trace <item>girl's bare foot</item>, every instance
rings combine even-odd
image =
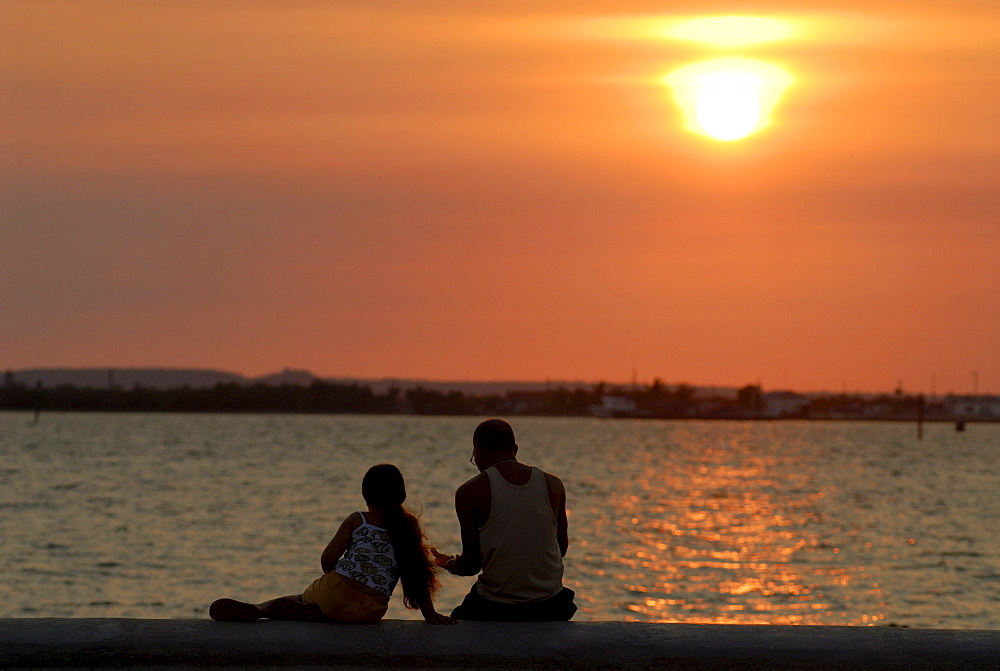
[[[211,618],[218,621],[239,622],[256,622],[261,616],[260,609],[256,605],[225,598],[217,600],[211,604],[209,612]]]

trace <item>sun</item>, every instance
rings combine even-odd
[[[752,80],[743,73],[722,73],[704,76],[697,98],[695,114],[700,127],[709,135],[718,140],[731,141],[742,139],[751,133],[758,124],[760,117],[760,101],[754,89]]]
[[[784,90],[791,82],[791,76],[780,67],[767,62],[740,58],[721,58],[687,65],[665,77],[664,81],[673,88],[674,97],[685,116],[689,130],[718,141],[731,142],[743,139],[768,126],[771,112]]]

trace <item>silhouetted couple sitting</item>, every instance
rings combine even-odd
[[[474,431],[472,462],[481,473],[458,488],[455,498],[463,549],[459,555],[445,555],[426,545],[418,520],[401,506],[406,496],[403,476],[395,466],[383,463],[368,470],[361,487],[368,511],[349,514],[321,555],[323,574],[301,593],[256,604],[221,598],[211,604],[210,615],[214,620],[248,622],[262,618],[353,623],[378,621],[384,616],[397,581],[402,581],[405,606],[420,610],[428,623],[453,624],[458,620],[511,621],[567,621],[575,614],[574,592],[562,586],[563,558],[569,546],[565,488],[559,478],[516,460],[518,449],[511,426],[501,419],[483,421]],[[464,600],[449,617],[436,612],[432,601],[438,586],[434,563],[453,574],[479,577]]]

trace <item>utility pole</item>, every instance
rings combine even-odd
[[[36,384],[35,403],[34,413],[32,425],[38,425],[40,413],[41,408],[42,392],[43,385],[42,380],[38,379]]]
[[[923,393],[918,394],[917,421],[917,439],[922,441],[923,433],[924,409],[925,401]]]

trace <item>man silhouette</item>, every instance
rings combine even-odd
[[[499,418],[481,422],[474,432],[472,462],[481,473],[457,488],[455,500],[462,541],[462,553],[456,556],[441,554],[433,550],[436,562],[450,573],[467,576],[479,574],[478,579],[462,603],[451,614],[459,620],[520,621],[569,620],[578,609],[573,602],[574,592],[562,585],[563,561],[568,545],[565,487],[558,477],[516,460],[518,448],[511,425]]]

